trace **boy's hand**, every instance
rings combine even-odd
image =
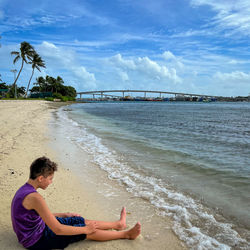
[[[89,222],[88,226],[87,224],[85,228],[86,230],[86,234],[91,234],[95,232],[96,232],[97,228],[97,224],[94,220],[93,222]]]

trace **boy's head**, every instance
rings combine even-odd
[[[30,169],[30,179],[31,179],[35,180],[37,177],[42,176],[46,178],[47,177],[50,175],[52,175],[56,170],[57,172],[57,164],[54,162],[53,162],[48,158],[44,156],[39,158],[38,158],[31,164]]]

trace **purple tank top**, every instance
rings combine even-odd
[[[12,201],[11,208],[11,216],[13,228],[17,236],[19,242],[26,248],[27,248],[35,244],[41,237],[45,228],[45,224],[42,219],[35,210],[27,210],[22,204],[25,197],[30,193],[37,192],[35,188],[27,183],[18,189]]]

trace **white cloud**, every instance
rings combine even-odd
[[[51,43],[44,41],[42,44],[42,46],[46,47],[44,48],[53,49],[53,50],[56,49],[58,48],[52,43]]]
[[[218,28],[222,30],[226,30],[231,29],[228,34],[235,34],[236,32],[240,32],[245,35],[250,35],[250,4],[249,0],[226,1],[222,0],[192,0],[191,3],[194,6],[199,6],[206,5],[211,7],[217,14],[213,19],[213,24],[217,25]]]
[[[163,56],[164,59],[169,60],[175,60],[176,58],[173,53],[172,53],[169,51],[165,51],[162,56]]]
[[[74,74],[80,79],[82,78],[83,79],[86,81],[90,82],[94,82],[96,81],[95,76],[93,73],[89,73],[86,69],[85,67],[81,66],[79,67],[72,67],[71,69]]]
[[[175,64],[173,65],[176,66],[181,69],[185,68],[184,67],[184,65],[181,60],[182,59],[177,58],[173,53],[169,51],[165,51],[162,55],[162,57],[166,60],[171,62]]]
[[[229,82],[237,84],[242,83],[247,83],[249,86],[250,88],[250,73],[246,73],[240,71],[236,71],[229,73],[225,73],[217,72],[213,77],[223,81],[229,81]]]
[[[170,68],[170,69],[165,66],[158,63],[152,60],[147,57],[140,57],[132,59],[125,59],[119,54],[117,54],[109,59],[112,64],[116,67],[121,69],[128,74],[140,76],[141,78],[151,80],[156,80],[160,81],[169,80],[172,82],[176,83],[181,82],[180,78],[177,74],[175,69],[174,68]]]
[[[96,79],[94,73],[88,72],[86,68],[79,63],[77,59],[77,55],[74,50],[66,48],[59,47],[53,44],[45,41],[41,45],[37,46],[39,54],[41,54],[42,58],[45,60],[46,64],[48,70],[55,72],[65,72],[65,75],[71,75],[70,81],[73,81],[77,87],[82,88],[83,85],[93,89],[96,85]],[[62,73],[57,73],[60,74]]]
[[[129,80],[129,77],[127,73],[122,71],[119,71],[118,74],[123,82],[125,82]]]
[[[172,38],[185,38],[192,37],[209,36],[214,35],[214,32],[211,30],[207,29],[199,30],[195,30],[191,29],[184,32],[178,33],[176,33],[170,36]]]
[[[110,34],[107,36],[105,36],[105,39],[91,40],[81,40],[75,39],[73,43],[71,42],[72,43],[62,42],[66,45],[81,47],[94,47],[95,49],[99,47],[106,47],[119,44],[124,44],[130,41],[143,40],[145,41],[147,39],[145,36],[141,36],[127,33],[113,33],[115,34]]]
[[[57,46],[52,43],[45,41],[40,45],[36,46],[36,49],[37,47],[39,53],[40,53],[47,63],[53,65],[53,68],[61,68],[62,66],[67,67],[71,67],[75,60],[76,56],[73,50],[67,49],[60,47]]]
[[[246,96],[249,94],[250,86],[250,72],[246,73],[241,71],[233,71],[229,73],[217,72],[211,77],[210,82],[210,87],[217,95],[232,96]],[[209,88],[209,85],[207,85],[206,88]]]
[[[113,62],[114,65],[121,68],[128,70],[135,70],[136,68],[135,62],[132,60],[126,59],[128,60],[123,59],[121,55],[119,54],[116,55],[110,58],[110,61]]]
[[[238,64],[238,61],[237,61],[233,59],[229,61],[228,64]]]
[[[176,81],[174,82],[178,81],[178,78],[176,74],[176,70],[175,69],[171,69],[169,70],[166,66],[162,66],[146,57],[140,58],[140,56],[137,60],[137,67],[139,70],[141,72],[149,76],[150,77],[160,80],[161,79],[167,78]]]

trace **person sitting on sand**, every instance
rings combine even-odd
[[[125,208],[122,209],[120,219],[113,222],[109,222],[90,220],[85,219],[78,214],[72,213],[63,213],[53,214],[49,209],[44,199],[37,191],[38,188],[45,190],[52,182],[55,170],[57,172],[57,164],[53,162],[47,157],[40,157],[33,162],[30,167],[30,174],[29,179],[26,184],[19,188],[12,201],[11,208],[11,216],[13,228],[17,236],[19,242],[27,249],[62,249],[66,247],[71,243],[86,239],[98,241],[105,241],[119,239],[128,239],[133,240],[137,238],[141,231],[141,226],[139,222],[131,229],[126,231],[122,231],[126,228],[126,212]],[[108,229],[113,229],[118,231],[112,231]]]

